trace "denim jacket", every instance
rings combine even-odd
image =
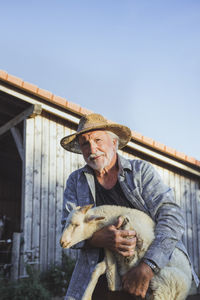
[[[145,254],[145,258],[152,260],[159,268],[163,268],[169,261],[175,247],[180,248],[187,256],[187,252],[181,240],[185,225],[182,213],[180,208],[174,201],[171,189],[163,183],[159,175],[152,166],[148,162],[140,160],[128,160],[118,154],[118,161],[119,167],[118,180],[123,191],[126,197],[133,207],[146,213],[156,222],[155,231],[155,238]],[[64,229],[65,221],[68,215],[66,207],[67,202],[72,202],[79,206],[83,206],[89,204],[95,204],[95,185],[93,171],[87,164],[86,166],[75,171],[69,176],[64,194],[63,211],[62,224]],[[65,300],[77,300],[81,299],[90,280],[92,272],[98,262],[99,252],[99,248],[90,249],[84,248],[84,241],[77,244],[74,248],[80,249],[79,255],[70,283]],[[193,272],[193,276],[198,286],[198,276]]]

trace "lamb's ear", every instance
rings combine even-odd
[[[76,210],[80,208],[80,206],[77,206],[73,203],[72,202],[68,202],[65,206],[66,210],[69,212],[73,211],[71,210]]]
[[[101,221],[105,219],[106,218],[102,216],[98,216],[93,215],[86,217],[86,220],[84,221],[88,222],[97,221]]]
[[[91,205],[87,205],[80,208],[80,211],[85,214],[86,214],[89,209],[93,207],[93,204],[89,204]]]

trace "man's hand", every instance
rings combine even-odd
[[[131,294],[135,296],[140,296],[143,298],[145,298],[149,285],[151,279],[153,278],[154,274],[150,267],[146,264],[142,262],[137,266],[132,268],[123,276],[122,281],[123,286],[124,290]]]
[[[100,230],[94,233],[92,237],[88,240],[87,241],[87,245],[93,247],[106,248],[112,251],[114,251],[124,256],[131,256],[134,254],[134,250],[136,245],[136,232],[133,230],[122,230],[118,229],[122,226],[123,222],[123,218],[119,218],[117,224],[108,226],[103,228]]]

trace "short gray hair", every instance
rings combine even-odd
[[[116,140],[116,152],[118,150],[119,142],[119,138],[116,134],[111,131],[106,131],[112,139],[112,140]]]

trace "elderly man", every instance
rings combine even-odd
[[[130,207],[144,211],[156,222],[155,233],[155,239],[146,253],[144,258],[138,266],[132,268],[122,279],[124,292],[108,292],[105,279],[101,277],[93,294],[93,300],[100,299],[116,299],[123,298],[127,300],[132,299],[136,296],[145,297],[149,286],[150,281],[154,275],[156,273],[167,264],[175,247],[181,248],[185,253],[186,251],[180,240],[184,230],[184,221],[179,206],[174,202],[171,190],[165,186],[157,173],[149,163],[141,160],[128,160],[117,154],[117,150],[123,148],[129,141],[131,137],[131,130],[125,126],[107,122],[100,114],[91,114],[83,117],[80,121],[77,132],[62,139],[61,144],[66,150],[81,154],[86,162],[86,166],[72,173],[69,177],[65,191],[64,196],[63,214],[62,223],[64,227],[68,212],[65,205],[70,201],[80,206],[92,203],[96,205],[110,204]],[[77,300],[81,299],[91,277],[91,275],[96,265],[103,257],[103,247],[117,252],[124,256],[129,256],[133,253],[136,243],[136,235],[134,231],[120,230],[121,222],[120,218],[117,223],[104,228],[93,235],[91,239],[77,244],[75,248],[81,250],[65,300]]]

